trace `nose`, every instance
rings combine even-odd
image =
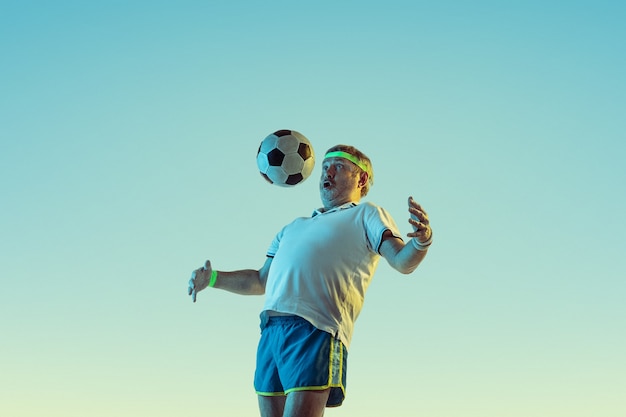
[[[323,172],[325,175],[326,176],[333,179],[336,172],[335,166],[331,164],[324,167],[323,168]]]

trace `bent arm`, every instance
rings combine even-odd
[[[269,256],[260,270],[254,270],[250,269],[234,271],[218,271],[218,278],[215,283],[214,288],[220,289],[234,293],[244,295],[261,295],[265,293],[265,285],[272,260]]]
[[[383,240],[380,247],[380,253],[387,261],[391,267],[404,274],[409,274],[414,271],[426,256],[427,250],[417,250],[413,244],[405,244],[400,238],[393,236],[392,232],[388,230],[383,233]]]

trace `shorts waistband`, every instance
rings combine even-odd
[[[297,322],[306,321],[305,319],[299,316],[295,315],[279,315],[277,316],[269,316],[268,319],[268,324],[275,323],[290,323]]]
[[[261,330],[271,324],[275,325],[302,322],[308,322],[303,318],[297,315],[277,312],[273,311],[264,311],[261,315],[261,322],[260,324]]]

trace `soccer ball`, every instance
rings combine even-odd
[[[261,143],[257,153],[257,165],[261,174],[269,183],[284,187],[294,186],[301,183],[309,177],[312,172],[315,160],[313,148],[307,138],[297,131],[291,130],[279,130],[267,136]]]

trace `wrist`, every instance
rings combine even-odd
[[[413,238],[412,237],[411,242],[416,250],[420,251],[424,251],[428,250],[428,249],[432,243],[432,232],[431,235],[428,240],[424,242],[420,242],[417,238]]]
[[[218,273],[216,270],[212,270],[208,285],[210,287],[214,287],[218,277]]]

